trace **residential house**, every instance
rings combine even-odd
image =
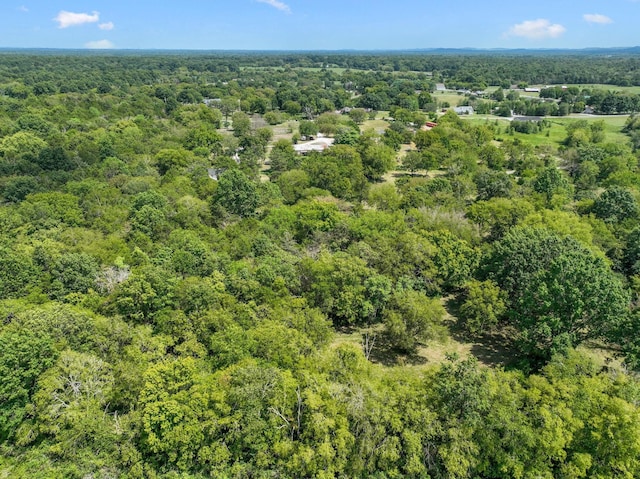
[[[304,155],[314,151],[321,152],[333,145],[335,140],[332,138],[321,137],[312,141],[303,143],[299,143],[294,146],[294,150],[298,153]]]
[[[459,107],[454,107],[454,112],[459,115],[470,115],[474,114],[474,110],[472,106],[457,106]]]

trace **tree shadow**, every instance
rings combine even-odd
[[[392,174],[393,177],[397,179],[400,178],[429,178],[429,174],[427,173],[421,173],[417,171],[413,172],[405,171],[394,171]]]
[[[522,359],[516,348],[512,339],[504,330],[498,330],[481,335],[473,345],[470,352],[482,363],[492,367],[501,366],[507,369],[518,367],[521,363]]]
[[[489,331],[475,335],[468,333],[459,319],[458,321],[460,309],[462,302],[455,297],[448,299],[445,303],[445,308],[452,318],[448,326],[452,338],[458,342],[471,344],[470,352],[481,363],[490,367],[498,367],[513,368],[522,360],[514,343],[515,331],[506,326],[498,327]]]
[[[399,349],[393,345],[388,335],[383,332],[379,332],[376,338],[376,342],[370,354],[369,360],[374,363],[378,363],[387,366],[418,365],[425,364],[428,360],[418,354],[417,351],[410,352]]]

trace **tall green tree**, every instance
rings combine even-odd
[[[269,156],[270,163],[269,172],[270,177],[274,180],[277,180],[280,175],[285,172],[296,168],[300,165],[301,159],[297,152],[295,151],[291,142],[284,140],[278,140],[273,146]]]
[[[27,415],[27,405],[31,400],[36,388],[37,381],[41,374],[53,365],[58,354],[51,339],[40,331],[35,331],[12,327],[0,331],[0,443],[12,438],[18,426]]]
[[[393,346],[405,352],[415,353],[418,346],[428,340],[443,337],[444,331],[442,321],[445,315],[445,311],[439,299],[428,298],[422,293],[410,290],[394,293],[383,315],[383,320],[387,334]]]
[[[596,256],[589,250],[571,237],[561,237],[544,229],[536,228],[516,228],[496,244],[486,264],[489,275],[509,296],[508,314],[510,322],[519,329],[519,343],[522,351],[534,359],[548,360],[554,353],[565,351],[588,339],[601,339],[614,338],[616,332],[629,313],[629,296],[623,285],[600,256]]]
[[[635,218],[638,213],[638,205],[636,200],[629,190],[619,187],[612,187],[603,192],[596,200],[593,207],[595,215],[608,223],[617,223],[630,218]]]
[[[212,201],[214,207],[219,206],[223,208],[231,214],[246,217],[253,215],[259,203],[259,194],[256,185],[242,172],[236,169],[232,169],[224,173],[220,179]]]

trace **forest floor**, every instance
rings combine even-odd
[[[439,365],[451,357],[463,359],[473,356],[477,358],[479,363],[487,367],[505,367],[512,363],[515,357],[515,353],[509,346],[509,339],[501,333],[487,334],[473,340],[467,340],[459,333],[451,330],[445,339],[439,340],[432,340],[420,346],[414,354],[408,354],[394,350],[389,344],[381,330],[377,331],[369,331],[370,335],[375,333],[375,342],[370,354],[370,360],[375,363],[390,367],[400,366],[416,368],[428,368],[434,365]],[[334,338],[334,345],[348,343],[362,346],[364,341],[364,335],[368,330],[339,331]],[[451,326],[455,327],[455,322],[451,322]]]
[[[442,364],[450,358],[465,359],[472,356],[476,358],[481,366],[487,367],[508,369],[516,364],[518,355],[507,332],[498,330],[471,339],[465,336],[456,324],[454,319],[445,319],[445,324],[449,326],[449,333],[444,339],[429,341],[419,347],[414,354],[407,354],[393,349],[385,338],[382,328],[359,329],[338,331],[335,336],[333,342],[334,347],[343,344],[353,344],[364,348],[364,336],[369,331],[370,338],[375,335],[375,341],[369,357],[371,362],[386,367],[401,367],[421,370]],[[579,350],[585,352],[599,365],[610,369],[623,370],[623,365],[616,351],[595,343],[588,343],[578,347]]]
[[[418,370],[427,369],[441,364],[451,358],[466,359],[472,356],[478,360],[479,364],[485,367],[508,369],[517,365],[518,355],[512,339],[515,335],[508,328],[498,329],[473,337],[466,334],[455,316],[456,306],[450,299],[443,298],[443,304],[448,311],[442,323],[448,331],[443,338],[428,341],[418,347],[414,354],[408,354],[394,349],[385,337],[383,326],[379,324],[369,328],[357,328],[340,330],[334,335],[333,347],[343,344],[353,344],[364,348],[365,337],[368,333],[370,342],[375,338],[369,357],[370,362],[387,367],[400,367]],[[625,369],[616,350],[595,342],[582,344],[578,349],[589,355],[601,367],[616,370]]]
[[[370,338],[375,337],[375,342],[371,350],[369,359],[373,362],[389,367],[402,366],[416,368],[427,368],[442,363],[450,357],[456,357],[462,359],[475,356],[482,365],[489,367],[509,366],[514,361],[516,354],[506,331],[497,331],[471,338],[465,335],[456,318],[451,314],[455,312],[455,307],[450,300],[442,299],[447,312],[442,324],[446,327],[447,333],[443,338],[431,340],[419,346],[414,354],[407,354],[393,349],[385,337],[382,325],[377,325],[373,327],[338,331],[333,342],[334,346],[347,343],[363,346],[365,336],[368,332]]]

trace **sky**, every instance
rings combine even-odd
[[[139,49],[256,50],[392,50],[434,48],[558,48],[627,47],[640,45],[640,0],[532,0],[528,1],[466,0],[391,0],[75,0],[0,0],[0,48]]]

